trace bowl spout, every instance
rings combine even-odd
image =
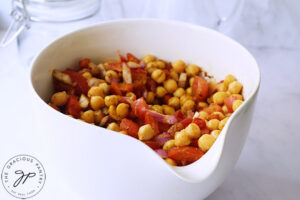
[[[256,92],[250,99],[244,102],[243,106],[240,107],[230,118],[216,141],[209,151],[200,159],[194,163],[184,167],[173,167],[175,174],[185,181],[192,182],[200,182],[204,181],[208,179],[213,179],[217,173],[220,177],[224,177],[234,166],[239,156],[245,142],[251,122],[252,117],[256,98]]]

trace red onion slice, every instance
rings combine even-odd
[[[168,155],[166,151],[162,149],[156,149],[155,151],[160,157],[164,158],[164,159],[168,157]]]

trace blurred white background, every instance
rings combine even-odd
[[[300,125],[299,121],[300,105],[300,91],[298,87],[300,83],[300,0],[244,0],[244,4],[240,14],[226,34],[243,44],[254,56],[260,65],[262,76],[261,85],[253,120],[245,147],[235,168],[222,185],[207,200],[238,200],[242,199],[249,200],[300,200],[300,162],[298,158],[300,153]],[[20,65],[16,41],[5,48],[0,48],[0,89],[1,93],[0,104],[0,121],[1,125],[0,134],[0,168],[12,156],[29,151],[30,145],[26,144],[27,133],[32,132],[35,122],[31,115],[32,111],[28,80],[28,70]],[[199,24],[202,19],[197,18],[202,11],[193,6],[196,0],[143,0],[101,0],[101,11],[95,16],[95,22],[113,19],[141,17],[150,17],[179,20]],[[0,0],[0,37],[11,21],[9,14],[11,7],[11,0]],[[0,185],[0,199],[10,199],[8,195]],[[225,7],[235,0],[218,0],[221,7]],[[37,199],[48,199],[49,195],[45,189]]]

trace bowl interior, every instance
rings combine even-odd
[[[118,21],[108,22],[92,26],[72,33],[60,38],[44,49],[36,58],[32,65],[31,79],[33,87],[37,93],[44,101],[48,101],[53,89],[50,73],[51,69],[58,69],[62,70],[76,66],[79,60],[87,57],[92,59],[95,63],[118,58],[118,50],[122,53],[131,52],[139,58],[147,54],[152,54],[162,59],[170,61],[181,59],[189,63],[193,63],[200,66],[211,75],[215,77],[217,81],[222,79],[229,73],[235,75],[244,86],[243,93],[246,99],[250,97],[258,87],[259,81],[259,73],[255,59],[242,46],[223,35],[209,29],[184,23],[155,20],[124,20]]]

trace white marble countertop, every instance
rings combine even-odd
[[[250,200],[254,199],[259,200],[279,200],[283,199],[294,200],[300,199],[300,162],[299,158],[300,148],[300,135],[298,132],[300,129],[299,117],[300,109],[300,70],[299,66],[300,60],[300,51],[288,50],[278,48],[264,49],[249,48],[250,52],[255,56],[260,66],[262,75],[261,86],[250,132],[248,138],[237,165],[224,182],[207,200],[236,200],[245,199]],[[28,70],[19,64],[16,44],[14,43],[4,49],[0,48],[0,89],[1,93],[0,104],[0,122],[1,126],[0,137],[0,166],[1,168],[8,159],[17,154],[31,152],[30,147],[30,142],[34,142],[34,138],[30,138],[28,133],[34,132],[35,122],[32,117],[32,108],[29,87]],[[0,199],[14,199],[5,191],[3,187],[0,187]],[[34,199],[46,199],[48,196],[46,189],[41,194],[41,196]]]

